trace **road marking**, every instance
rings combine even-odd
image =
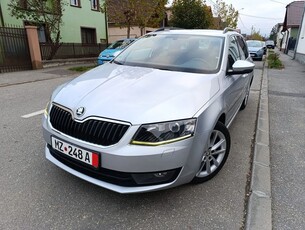
[[[40,115],[44,113],[44,109],[39,111],[38,111],[28,114],[21,116],[23,118],[29,118],[35,116]]]

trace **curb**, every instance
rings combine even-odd
[[[42,62],[43,66],[43,68],[47,68],[61,66],[73,64],[96,64],[97,62],[97,57],[93,57],[91,58],[79,58],[63,59],[45,60]]]
[[[266,64],[265,63],[263,70],[263,80],[262,78],[258,115],[254,149],[253,164],[251,176],[251,180],[250,189],[251,194],[249,199],[246,222],[246,230],[271,230],[272,228],[271,194],[271,184],[270,161],[269,129],[269,118],[268,95],[268,84]]]

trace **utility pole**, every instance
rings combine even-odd
[[[2,12],[1,3],[0,4],[0,26],[3,26],[4,28],[4,21]]]

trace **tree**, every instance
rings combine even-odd
[[[120,26],[121,27],[127,27],[127,38],[130,38],[130,30],[132,25],[134,24],[135,20],[136,9],[135,8],[136,4],[136,0],[120,0],[122,1],[116,0],[105,0],[104,4],[101,11],[103,12],[107,12],[108,18],[108,22],[112,22]]]
[[[141,28],[141,32],[142,34],[144,28],[149,25],[149,26],[154,27],[159,27],[161,22],[161,21],[165,19],[165,5],[167,2],[167,0],[141,0],[143,1],[138,1],[142,4],[137,4],[136,24]]]
[[[204,4],[201,0],[174,0],[172,7],[172,20],[171,18],[170,24],[175,27],[183,28],[188,29],[204,29],[208,28],[212,25],[213,21],[213,16],[210,8]]]
[[[273,26],[273,27],[270,33],[269,39],[274,41],[278,40],[277,39],[278,26],[277,25]]]
[[[260,30],[256,30],[252,25],[251,30],[251,34],[248,36],[247,37],[248,40],[258,40],[263,41],[265,40],[263,36],[261,35],[260,34]]]
[[[102,8],[102,12],[107,12],[108,16],[108,21],[112,22],[121,27],[127,27],[127,38],[131,37],[130,36],[130,30],[132,26],[136,25],[142,29],[149,25],[158,25],[164,19],[165,9],[165,5],[167,2],[167,0],[105,0],[104,6],[103,4]]]
[[[224,28],[215,28],[218,29],[223,29],[226,27],[236,28],[237,26],[238,19],[239,13],[233,6],[232,4],[228,5],[222,0],[216,0],[216,3],[214,7],[214,12],[216,16],[221,18],[222,23],[219,25]]]
[[[61,36],[60,28],[62,24],[62,19],[64,8],[64,4],[65,6],[64,0],[26,0],[22,1],[18,0],[10,0],[12,1],[8,4],[11,16],[26,21],[28,25],[44,26],[45,31],[46,41],[51,44],[51,51],[47,59],[52,59],[60,46],[60,42]]]

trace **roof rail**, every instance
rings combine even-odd
[[[175,30],[179,30],[183,28],[173,27],[163,27],[158,29],[157,29],[154,31],[152,32],[164,31]]]
[[[232,31],[240,33],[240,30],[228,27],[226,27],[223,32],[223,34],[228,33],[226,32]]]

